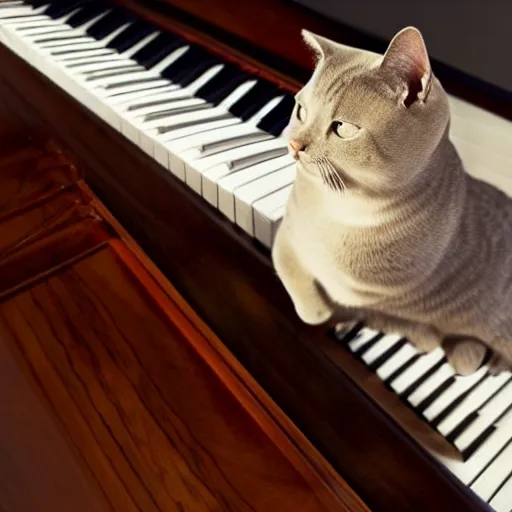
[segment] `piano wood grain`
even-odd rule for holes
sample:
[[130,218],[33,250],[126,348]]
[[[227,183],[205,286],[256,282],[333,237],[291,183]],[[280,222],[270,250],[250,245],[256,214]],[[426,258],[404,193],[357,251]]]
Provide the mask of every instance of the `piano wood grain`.
[[[342,504],[318,482],[308,482],[220,380],[176,325],[180,312],[170,304],[153,302],[137,281],[145,276],[141,267],[136,277],[127,270],[111,248],[105,248],[33,287],[0,304],[0,338],[20,350],[51,404],[53,412],[79,452],[84,473],[89,469],[102,492],[113,510],[142,510],[146,511],[189,510],[209,512],[213,510],[268,511],[278,502],[281,510],[336,510]],[[353,496],[349,510],[367,510]],[[77,418],[81,419],[81,432],[77,432]]]
[[61,92],[48,85],[47,81],[7,51],[0,49],[0,56],[10,67],[0,84],[0,88],[10,100],[14,115],[21,116],[29,126],[44,126],[59,134],[86,173],[86,177],[117,218],[122,222],[196,310],[299,428],[315,445],[373,510],[485,510],[484,506],[445,470],[406,436],[361,390],[367,384],[347,378],[344,367],[336,367],[318,342],[325,333],[305,328],[296,318],[290,303],[271,268],[269,260],[201,201],[152,161]]
[[[282,512],[296,510],[312,511],[347,510],[368,512],[364,504],[270,399],[184,301],[84,183],[79,180],[49,197],[44,187],[31,186],[42,195],[0,220],[0,499],[0,509],[11,512],[110,511],[269,511],[277,505]],[[36,148],[14,148],[0,160],[15,165],[38,153]],[[98,240],[97,231],[102,231],[101,243],[84,247],[83,239]],[[18,190],[23,190],[26,172],[18,174]],[[45,184],[52,167],[40,172],[39,179]],[[15,173],[5,173],[11,184]],[[7,165],[0,169],[0,184]],[[1,294],[7,281],[10,292]],[[31,162],[36,168],[40,155]]]

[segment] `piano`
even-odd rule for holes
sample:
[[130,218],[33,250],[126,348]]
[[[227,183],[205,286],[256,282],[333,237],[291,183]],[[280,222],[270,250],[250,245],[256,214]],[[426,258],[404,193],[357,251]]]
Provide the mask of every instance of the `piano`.
[[[1,116],[14,124],[55,134],[80,165],[91,188],[234,355],[371,510],[512,511],[512,374],[488,375],[486,366],[468,378],[454,375],[440,350],[422,356],[398,333],[376,332],[361,326],[342,336],[301,324],[271,267],[269,251],[294,179],[294,164],[280,135],[293,109],[293,95],[311,72],[310,58],[300,41],[300,29],[304,27],[349,44],[383,52],[385,44],[291,3],[279,0],[262,0],[250,6],[231,0],[219,2],[69,0],[5,0],[0,2]],[[439,64],[435,70],[449,93],[452,112],[451,136],[470,173],[512,193],[512,94],[469,79]]]

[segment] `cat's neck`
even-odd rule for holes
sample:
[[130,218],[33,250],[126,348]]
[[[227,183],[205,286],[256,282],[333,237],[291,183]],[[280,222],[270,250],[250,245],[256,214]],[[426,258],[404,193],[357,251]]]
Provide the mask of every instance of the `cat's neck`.
[[300,209],[306,208],[334,222],[351,227],[377,227],[412,215],[421,208],[431,210],[437,215],[442,215],[442,210],[450,211],[452,217],[462,210],[466,192],[466,186],[468,177],[464,171],[457,153],[447,135],[441,141],[424,168],[409,182],[386,194],[373,194],[358,190],[347,190],[342,193],[331,191],[305,173],[298,171],[294,191],[294,201]]

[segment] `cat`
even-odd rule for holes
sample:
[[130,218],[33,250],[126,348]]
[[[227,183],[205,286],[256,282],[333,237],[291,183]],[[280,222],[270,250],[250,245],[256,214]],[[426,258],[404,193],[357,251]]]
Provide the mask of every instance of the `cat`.
[[461,375],[471,374],[486,362],[494,374],[512,365],[512,199],[497,189],[468,175],[449,137],[450,115],[447,95],[432,70],[423,36],[415,27],[407,27],[396,34],[383,55],[342,45],[305,30],[302,38],[316,56],[316,66],[308,83],[296,94],[296,102],[286,133],[290,153],[296,160],[296,179],[272,248],[272,261],[277,274],[291,298],[297,314],[305,323],[315,325],[344,320],[346,329],[360,320],[373,329],[401,333],[421,351],[430,351],[441,345],[451,366]]

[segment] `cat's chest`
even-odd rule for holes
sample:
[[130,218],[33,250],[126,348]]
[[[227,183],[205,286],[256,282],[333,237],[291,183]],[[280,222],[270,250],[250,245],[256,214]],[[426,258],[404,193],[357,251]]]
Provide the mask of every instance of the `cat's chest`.
[[324,288],[333,299],[346,305],[357,306],[363,306],[372,304],[381,298],[379,281],[382,276],[382,262],[377,257],[375,248],[371,249],[367,241],[350,231],[328,222],[307,221],[301,223],[294,236],[295,249],[302,263],[307,270]]

